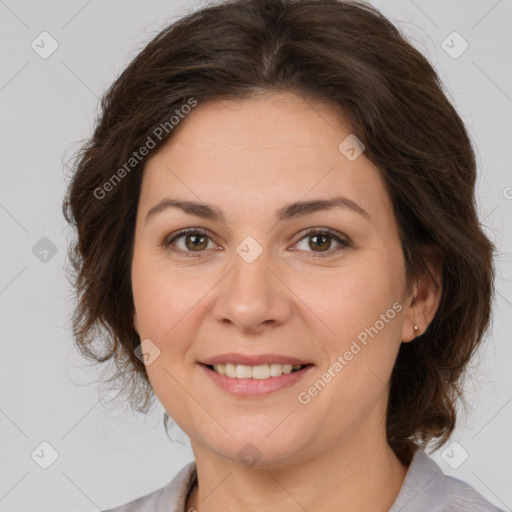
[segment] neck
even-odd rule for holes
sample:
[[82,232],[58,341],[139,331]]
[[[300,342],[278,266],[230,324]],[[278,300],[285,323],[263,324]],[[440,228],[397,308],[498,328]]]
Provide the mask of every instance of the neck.
[[402,464],[388,445],[384,436],[372,443],[367,442],[368,437],[358,439],[350,438],[350,442],[338,443],[322,453],[316,453],[314,457],[297,459],[284,465],[273,465],[266,468],[248,468],[236,461],[221,458],[193,444],[199,483],[189,494],[185,511],[192,509],[201,512],[212,512],[222,510],[241,510],[252,512],[264,510],[268,512],[295,512],[299,509],[332,511],[347,510],[354,512],[388,512],[395,500],[406,476],[408,467]]

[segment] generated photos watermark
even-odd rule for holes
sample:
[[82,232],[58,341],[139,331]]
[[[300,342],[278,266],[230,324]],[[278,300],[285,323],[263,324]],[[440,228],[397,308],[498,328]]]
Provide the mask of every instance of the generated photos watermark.
[[351,347],[341,355],[338,355],[334,363],[324,372],[320,378],[316,381],[306,390],[300,392],[297,396],[299,403],[303,405],[309,404],[313,398],[319,394],[349,363],[355,356],[361,352],[364,347],[368,345],[368,337],[374,338],[403,308],[402,304],[395,302],[385,313],[381,314],[378,320],[371,326],[366,328],[357,335],[356,339],[352,340]]
[[101,200],[105,198],[107,194],[115,188],[118,183],[149,154],[151,150],[155,148],[157,144],[156,140],[161,141],[164,136],[170,133],[173,128],[179,124],[181,120],[185,118],[198,103],[194,98],[189,98],[186,104],[182,105],[179,109],[175,109],[175,115],[173,115],[166,121],[159,124],[147,138],[144,144],[135,151],[133,151],[132,155],[108,180],[104,182],[102,186],[96,188],[93,193],[96,199]]

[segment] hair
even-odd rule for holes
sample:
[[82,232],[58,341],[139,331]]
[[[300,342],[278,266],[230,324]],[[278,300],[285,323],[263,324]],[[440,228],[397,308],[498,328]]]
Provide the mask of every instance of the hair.
[[[402,343],[392,372],[386,422],[387,442],[401,461],[408,464],[416,448],[437,440],[436,449],[448,440],[456,421],[456,401],[463,400],[462,387],[466,368],[489,327],[494,287],[493,245],[480,227],[475,202],[476,163],[473,148],[463,122],[443,91],[443,87],[433,67],[377,9],[363,2],[327,0],[226,0],[189,13],[157,34],[123,71],[103,96],[93,135],[73,157],[73,173],[62,208],[67,222],[73,224],[78,236],[68,250],[76,302],[72,320],[74,338],[83,356],[95,362],[115,361],[117,370],[113,378],[128,395],[132,408],[145,413],[154,397],[144,365],[134,351],[142,343],[133,325],[134,306],[130,276],[136,212],[145,162],[176,133],[177,129],[154,130],[169,123],[169,117],[193,99],[198,102],[250,99],[264,93],[289,92],[313,102],[327,103],[343,114],[343,120],[365,145],[365,155],[379,168],[392,201],[405,261],[408,290],[422,274],[442,288],[439,306],[427,330],[412,343]],[[149,154],[133,160],[134,154],[151,139],[155,145]],[[106,187],[115,174],[124,181]]]

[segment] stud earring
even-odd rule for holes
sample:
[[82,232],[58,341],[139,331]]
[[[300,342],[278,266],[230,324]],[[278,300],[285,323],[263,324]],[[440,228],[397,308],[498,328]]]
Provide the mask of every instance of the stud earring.
[[413,324],[414,330],[416,337],[418,336],[419,328],[416,324]]

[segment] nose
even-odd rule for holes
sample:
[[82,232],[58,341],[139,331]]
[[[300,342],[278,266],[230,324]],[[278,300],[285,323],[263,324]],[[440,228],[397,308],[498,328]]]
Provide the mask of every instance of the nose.
[[216,321],[238,327],[241,332],[258,334],[269,328],[285,324],[291,318],[293,306],[290,291],[272,267],[264,252],[250,264],[237,254],[235,255],[232,269],[219,285],[217,292],[216,302],[213,310]]

